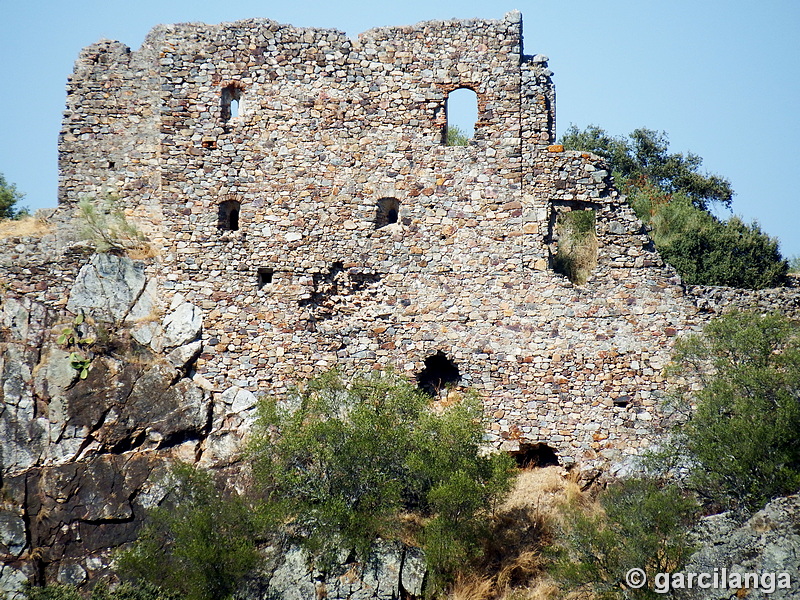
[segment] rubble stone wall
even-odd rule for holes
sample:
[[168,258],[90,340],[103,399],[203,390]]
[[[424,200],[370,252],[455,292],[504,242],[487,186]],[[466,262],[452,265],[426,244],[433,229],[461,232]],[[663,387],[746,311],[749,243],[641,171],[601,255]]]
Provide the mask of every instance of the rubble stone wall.
[[[728,305],[800,313],[797,288],[754,292],[685,286],[657,253],[645,229],[618,192],[601,158],[555,146],[555,95],[546,56],[523,53],[521,16],[515,11],[496,21],[439,21],[371,30],[351,40],[339,31],[296,28],[261,19],[219,25],[185,24],[155,27],[138,51],[107,40],[82,50],[67,86],[67,103],[59,145],[60,175],[59,208],[47,216],[52,231],[39,239],[15,237],[0,241],[2,385],[0,476],[8,497],[0,516],[10,523],[1,542],[3,578],[37,576],[89,577],[105,568],[108,547],[131,536],[144,507],[161,492],[150,476],[176,457],[214,467],[228,465],[251,422],[257,395],[282,393],[291,384],[335,366],[347,373],[390,367],[414,377],[443,359],[483,398],[490,420],[489,439],[505,451],[546,444],[563,464],[608,465],[651,444],[667,384],[662,373],[676,336],[695,330]],[[78,240],[74,218],[79,200],[110,197],[147,233],[156,252],[140,261],[102,259]],[[108,325],[128,350],[96,359],[86,380],[77,380],[56,337],[80,310]],[[553,270],[559,243],[559,214],[593,210],[598,264],[580,286]],[[448,94],[462,87],[475,91],[479,110],[473,139],[467,147],[445,146]],[[92,485],[62,486],[76,471],[111,487],[107,512],[87,505]]]
[[[613,186],[607,167],[595,156],[554,147],[554,90],[546,56],[523,53],[521,15],[513,11],[500,20],[430,22],[370,30],[353,41],[339,31],[296,28],[261,19],[219,25],[183,24],[156,27],[135,53],[116,42],[101,42],[82,51],[71,79],[60,147],[62,213],[72,210],[79,197],[114,194],[157,242],[161,253],[149,266],[166,304],[176,292],[204,311],[203,349],[196,370],[219,394],[234,386],[256,393],[279,393],[293,382],[335,365],[347,372],[392,366],[413,376],[423,370],[426,358],[442,353],[457,366],[463,382],[484,394],[496,443],[547,443],[568,461],[591,461],[648,445],[648,422],[656,418],[655,401],[665,388],[661,373],[675,336],[706,320],[654,249],[646,231]],[[553,270],[558,213],[590,209],[596,212],[597,265],[584,286],[576,286]],[[466,147],[443,146],[449,92],[464,87],[476,92],[479,111],[473,141]],[[378,201],[391,198],[398,222],[382,225]],[[229,210],[235,210],[238,229],[231,228]]]

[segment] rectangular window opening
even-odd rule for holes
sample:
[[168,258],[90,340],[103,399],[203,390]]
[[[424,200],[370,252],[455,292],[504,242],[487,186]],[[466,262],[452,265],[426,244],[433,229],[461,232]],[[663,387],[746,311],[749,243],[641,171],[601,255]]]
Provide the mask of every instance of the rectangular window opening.
[[272,284],[273,281],[274,269],[270,268],[258,268],[258,288],[261,289],[268,285]]

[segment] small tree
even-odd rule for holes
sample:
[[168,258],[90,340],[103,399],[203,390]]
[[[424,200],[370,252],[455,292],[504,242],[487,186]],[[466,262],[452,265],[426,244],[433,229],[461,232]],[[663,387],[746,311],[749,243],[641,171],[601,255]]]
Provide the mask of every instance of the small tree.
[[458,126],[450,125],[447,128],[446,136],[447,134],[446,143],[447,146],[467,146],[469,143],[469,137]]
[[78,215],[81,227],[80,234],[83,239],[93,243],[97,252],[120,252],[136,248],[143,248],[146,244],[146,237],[137,227],[128,221],[123,210],[118,206],[116,200],[110,196],[98,203],[86,197],[78,202]]
[[252,446],[254,472],[264,494],[266,510],[272,522],[285,528],[293,539],[322,559],[336,555],[343,548],[354,548],[362,558],[376,537],[395,538],[402,532],[421,541],[429,565],[438,580],[480,553],[481,537],[487,525],[486,510],[510,487],[511,459],[506,455],[484,455],[481,450],[484,428],[481,405],[472,396],[441,410],[432,409],[429,397],[397,375],[377,373],[346,385],[336,373],[328,373],[293,391],[287,401],[265,400],[260,407],[259,433]]
[[[600,497],[600,510],[590,511],[583,507],[572,504],[566,508],[566,525],[560,553],[553,569],[554,575],[570,588],[588,590],[597,598],[611,600],[661,598],[651,587],[655,574],[679,570],[694,550],[688,541],[687,532],[697,513],[697,503],[674,486],[662,486],[652,479],[630,479],[620,481],[610,486]],[[626,579],[627,572],[634,568],[644,569],[651,586],[632,587]]]
[[730,209],[734,192],[728,180],[717,175],[700,173],[702,158],[692,153],[669,153],[669,142],[666,133],[642,128],[634,130],[627,138],[611,136],[600,127],[591,125],[582,131],[572,124],[561,139],[566,149],[589,151],[608,159],[616,178],[636,183],[647,181],[669,194],[680,192],[690,199],[693,205],[702,210],[708,210],[710,204],[715,202]]
[[782,285],[789,266],[779,252],[777,240],[766,235],[757,224],[745,224],[736,216],[722,222],[708,208],[714,203],[730,209],[733,191],[727,179],[716,175],[700,173],[702,158],[692,153],[670,153],[666,134],[643,128],[635,130],[628,136],[611,136],[602,128],[592,125],[582,131],[572,124],[561,140],[566,148],[594,152],[608,161],[617,183],[640,219],[651,227],[651,235],[658,250],[667,262],[673,265],[688,284],[719,285],[757,289]]
[[117,560],[119,571],[123,576],[158,586],[186,600],[220,600],[231,597],[240,581],[257,563],[258,555],[255,545],[256,529],[253,521],[252,510],[240,497],[234,494],[223,496],[213,483],[209,473],[186,466],[179,466],[173,471],[174,485],[165,505],[150,511],[147,521],[136,542],[120,554]]
[[683,455],[682,463],[691,467],[690,485],[708,500],[726,508],[759,509],[768,500],[779,495],[796,492],[800,486],[800,324],[778,314],[763,315],[751,312],[730,312],[709,323],[701,334],[688,337],[677,344],[673,367],[674,372],[701,380],[702,388],[698,391],[686,390],[676,403],[688,419],[675,429],[676,443],[672,445]]
[[0,173],[0,220],[5,219],[17,219],[30,213],[27,208],[17,208],[16,205],[24,198],[24,194],[18,192],[15,185],[7,182],[4,176]]

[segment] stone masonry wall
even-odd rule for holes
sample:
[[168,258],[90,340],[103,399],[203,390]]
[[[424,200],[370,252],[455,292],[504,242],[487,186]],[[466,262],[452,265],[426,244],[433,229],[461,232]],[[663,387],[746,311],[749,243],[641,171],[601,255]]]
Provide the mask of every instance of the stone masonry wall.
[[[7,496],[0,506],[0,585],[29,578],[85,581],[104,571],[110,547],[132,537],[144,509],[165,493],[153,479],[174,458],[226,469],[247,433],[258,394],[281,394],[292,384],[335,366],[347,374],[390,366],[415,378],[438,361],[458,369],[459,383],[480,393],[490,418],[489,441],[510,452],[545,443],[564,465],[607,466],[647,447],[657,434],[659,400],[668,388],[662,373],[676,336],[696,330],[713,315],[731,306],[800,313],[797,287],[758,292],[685,286],[660,256],[598,157],[555,146],[555,95],[546,56],[523,54],[521,16],[514,11],[495,21],[439,21],[370,30],[353,41],[338,31],[295,28],[266,20],[157,26],[134,53],[118,42],[102,41],[82,51],[67,85],[67,103],[59,145],[59,208],[45,216],[51,230],[43,236],[0,239],[0,370],[3,374],[0,410],[0,481]],[[148,234],[156,254],[139,261],[94,253],[78,236],[74,216],[80,199],[110,197]],[[593,210],[598,259],[585,284],[575,285],[552,268],[561,241],[557,224],[563,212]],[[86,380],[79,380],[57,335],[81,310],[106,325],[117,348],[96,359]],[[449,93],[464,86],[476,92],[479,112],[474,137],[467,147],[443,146]],[[88,501],[108,487],[109,500]]]
[[[220,25],[188,24],[155,27],[140,50],[132,52],[117,42],[102,42],[83,51],[68,85],[68,104],[60,146],[62,214],[83,195],[114,194],[160,245],[160,256],[150,265],[167,303],[177,292],[204,311],[203,349],[196,370],[218,394],[234,386],[256,393],[280,393],[293,382],[336,365],[347,372],[393,366],[413,376],[423,370],[426,359],[441,352],[458,367],[462,382],[483,393],[492,419],[492,439],[510,449],[518,443],[547,443],[566,461],[586,461],[633,452],[650,442],[647,424],[656,417],[655,401],[665,388],[661,374],[674,336],[705,320],[654,249],[640,222],[614,189],[607,169],[597,157],[554,148],[554,90],[546,56],[523,54],[521,16],[514,11],[498,21],[448,21],[370,30],[353,41],[337,31],[295,28],[260,19]],[[598,242],[597,265],[585,286],[577,287],[551,269],[558,242],[554,227],[560,211],[594,209]],[[476,92],[479,111],[474,138],[468,147],[442,146],[448,92],[465,86]],[[399,201],[398,222],[375,228],[379,199]],[[238,203],[238,230],[220,229],[220,204]],[[225,94],[239,98],[239,115],[230,117]]]
[[[186,24],[156,27],[136,53],[117,42],[101,42],[82,51],[68,85],[68,100],[60,143],[61,205],[54,220],[67,221],[80,197],[114,195],[152,237],[161,252],[146,268],[158,282],[165,306],[177,292],[204,311],[203,349],[196,370],[217,394],[235,386],[257,393],[281,393],[290,383],[336,365],[348,371],[394,366],[412,376],[424,370],[425,359],[441,352],[458,367],[463,382],[484,394],[496,442],[547,443],[567,461],[591,461],[599,456],[633,451],[649,442],[646,424],[656,416],[655,401],[665,388],[660,371],[668,358],[672,338],[706,319],[655,251],[641,224],[614,189],[607,170],[598,157],[554,148],[554,94],[546,57],[524,55],[520,14],[510,12],[503,20],[434,22],[372,30],[352,41],[337,31],[300,29],[260,19],[221,25]],[[577,287],[551,269],[558,242],[553,228],[559,211],[594,209],[598,242],[597,265],[585,286]],[[468,147],[442,146],[448,92],[465,86],[477,92],[479,115],[474,139]],[[21,271],[19,293],[39,290],[42,301],[63,306],[71,275],[39,277],[34,286]],[[399,222],[376,228],[377,202],[384,197],[399,201]],[[238,231],[219,228],[219,205],[227,201],[240,202]],[[240,93],[240,115],[227,118],[224,90]]]

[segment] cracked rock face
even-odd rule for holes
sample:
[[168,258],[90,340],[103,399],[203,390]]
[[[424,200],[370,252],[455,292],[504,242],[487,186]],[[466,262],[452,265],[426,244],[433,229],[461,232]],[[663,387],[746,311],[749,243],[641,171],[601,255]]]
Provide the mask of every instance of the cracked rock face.
[[87,265],[80,270],[69,297],[67,309],[76,315],[82,311],[88,316],[100,321],[118,322],[130,318],[140,318],[149,313],[153,305],[152,294],[144,294],[147,282],[143,267],[128,258],[110,254],[95,254]]
[[[174,461],[197,462],[203,454],[212,423],[213,400],[211,391],[192,381],[193,364],[202,350],[200,310],[182,299],[161,319],[155,282],[146,278],[143,266],[127,258],[111,255],[94,255],[80,270],[70,292],[66,313],[15,295],[0,299],[0,441],[0,482],[3,496],[0,505],[0,593],[17,594],[22,582],[30,578],[82,585],[103,572],[108,567],[111,550],[135,538],[146,509],[164,498],[163,483]],[[82,380],[69,355],[77,348],[56,340],[65,327],[74,327],[77,313],[85,316],[86,337],[97,338],[101,332],[106,340],[79,350],[91,358],[90,369]],[[130,330],[145,324],[152,325],[148,339],[142,342]]]
[[[726,600],[730,598],[746,598],[750,600],[779,600],[797,598],[800,568],[800,496],[794,495],[774,500],[741,525],[726,513],[704,518],[697,529],[697,536],[703,543],[682,571],[686,573],[716,573],[720,581],[726,581],[731,587],[703,588],[695,585],[690,589],[675,589],[672,596],[681,600]],[[743,579],[740,584],[736,574],[743,575],[749,573],[758,574],[758,584],[745,587]],[[791,583],[788,588],[780,587],[780,573],[788,573]],[[773,585],[769,585],[771,573],[776,575]]]
[[270,559],[264,572],[251,580],[245,588],[243,596],[250,598],[274,598],[282,600],[316,600],[320,598],[343,600],[394,600],[398,598],[421,598],[423,593],[425,565],[422,553],[417,549],[408,547],[399,542],[378,541],[373,547],[368,558],[362,563],[352,562],[345,551],[338,565],[325,574],[311,566],[306,551],[296,547],[270,549]]

